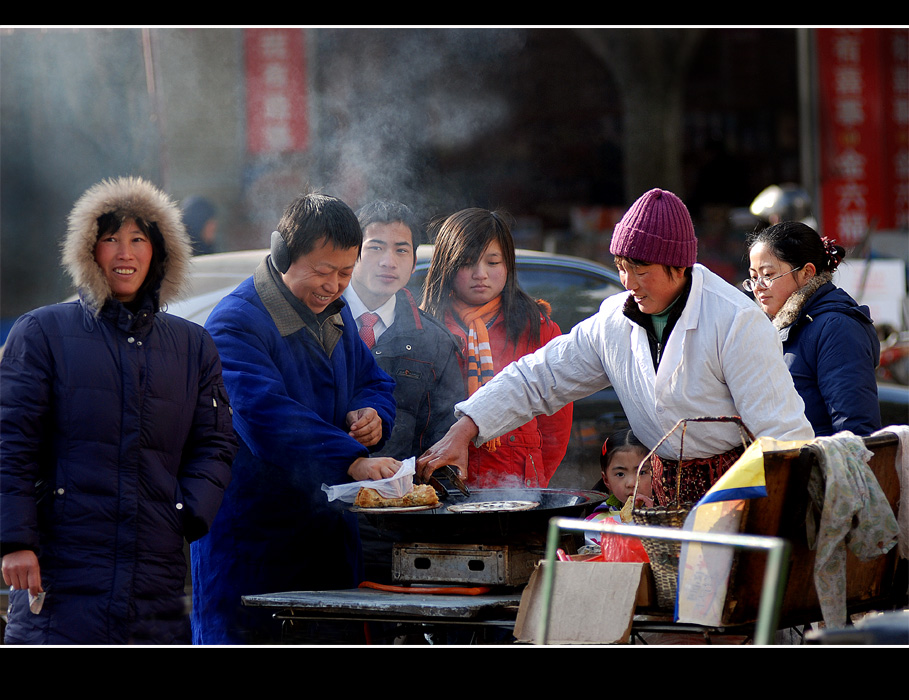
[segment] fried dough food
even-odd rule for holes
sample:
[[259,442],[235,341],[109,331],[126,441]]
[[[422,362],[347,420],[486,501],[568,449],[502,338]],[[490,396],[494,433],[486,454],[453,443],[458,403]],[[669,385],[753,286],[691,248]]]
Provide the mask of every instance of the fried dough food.
[[436,491],[432,486],[426,484],[422,485],[415,485],[412,491],[399,498],[386,498],[374,489],[363,487],[359,490],[354,502],[355,506],[363,508],[415,507],[420,506],[431,506],[438,505],[439,501]]

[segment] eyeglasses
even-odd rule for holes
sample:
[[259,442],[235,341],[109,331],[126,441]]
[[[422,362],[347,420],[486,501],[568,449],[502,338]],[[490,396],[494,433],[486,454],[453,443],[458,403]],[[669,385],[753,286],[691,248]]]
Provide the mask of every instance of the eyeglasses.
[[798,271],[804,266],[800,266],[773,278],[769,278],[765,276],[759,276],[752,278],[745,279],[742,283],[742,287],[748,292],[752,292],[759,286],[770,288],[775,280]]

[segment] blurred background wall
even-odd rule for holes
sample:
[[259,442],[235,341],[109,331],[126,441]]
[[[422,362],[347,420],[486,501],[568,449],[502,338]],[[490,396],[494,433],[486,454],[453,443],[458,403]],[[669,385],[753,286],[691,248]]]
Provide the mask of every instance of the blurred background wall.
[[[745,28],[626,29],[544,28],[147,28],[0,28],[0,315],[5,325],[27,309],[62,299],[72,291],[59,266],[58,247],[71,206],[83,191],[102,178],[133,174],[149,178],[180,201],[197,194],[210,199],[218,209],[218,248],[226,250],[264,246],[285,205],[300,191],[315,189],[341,197],[355,208],[380,195],[406,201],[427,221],[466,206],[503,207],[516,218],[515,236],[520,246],[580,255],[607,263],[611,228],[627,206],[650,186],[674,190],[690,205],[700,241],[699,259],[729,280],[742,278],[743,235],[755,225],[747,207],[767,185],[797,181],[813,195],[821,226],[833,226],[832,186],[845,193],[848,167],[869,164],[888,173],[874,181],[876,198],[859,212],[856,200],[840,199],[839,237],[859,250],[869,228],[906,233],[906,139],[906,29]],[[844,99],[838,124],[825,124],[818,107],[824,88],[859,94],[862,132]],[[850,61],[858,67],[858,78],[835,68]],[[834,166],[823,153],[840,155]]]

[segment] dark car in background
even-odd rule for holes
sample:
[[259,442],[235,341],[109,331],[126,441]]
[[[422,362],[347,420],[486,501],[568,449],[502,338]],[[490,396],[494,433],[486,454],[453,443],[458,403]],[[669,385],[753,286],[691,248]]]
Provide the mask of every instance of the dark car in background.
[[[533,297],[546,299],[553,306],[553,317],[565,333],[580,321],[596,312],[603,299],[623,290],[616,271],[594,262],[582,258],[518,249],[517,254],[518,282]],[[171,304],[167,311],[203,325],[214,306],[243,280],[250,276],[269,252],[265,248],[193,257],[191,270],[192,292],[188,298]],[[418,302],[422,299],[422,288],[433,247],[424,245],[419,248],[416,269],[408,286]]]
[[[552,307],[552,317],[564,332],[568,332],[574,325],[595,313],[605,298],[619,292],[624,291],[616,271],[593,261],[578,257],[521,249],[516,249],[516,266],[519,286],[532,297],[546,300]],[[418,250],[416,269],[408,285],[418,302],[421,300],[423,287],[433,249],[432,245],[421,245]]]

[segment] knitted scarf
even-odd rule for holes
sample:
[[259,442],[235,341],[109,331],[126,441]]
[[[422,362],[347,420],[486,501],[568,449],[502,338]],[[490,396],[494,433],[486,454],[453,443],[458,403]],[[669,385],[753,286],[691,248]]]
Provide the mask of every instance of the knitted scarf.
[[[501,296],[497,297],[481,306],[468,305],[457,299],[452,299],[452,311],[461,321],[467,329],[467,388],[468,396],[472,395],[493,377],[495,373],[487,326],[499,312],[501,307]],[[495,451],[500,439],[496,438],[484,445],[491,451]]]

